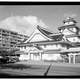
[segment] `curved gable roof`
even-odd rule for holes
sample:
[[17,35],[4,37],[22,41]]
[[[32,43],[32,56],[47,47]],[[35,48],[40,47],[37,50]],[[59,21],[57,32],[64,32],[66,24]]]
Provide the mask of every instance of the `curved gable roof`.
[[47,36],[51,34],[52,34],[54,33],[50,31],[45,28],[41,27],[38,25],[37,28],[40,32]]
[[37,26],[37,29],[43,34],[49,38],[55,40],[62,40],[63,34],[59,33],[55,34],[54,33],[50,31],[45,28],[43,28],[39,26]]

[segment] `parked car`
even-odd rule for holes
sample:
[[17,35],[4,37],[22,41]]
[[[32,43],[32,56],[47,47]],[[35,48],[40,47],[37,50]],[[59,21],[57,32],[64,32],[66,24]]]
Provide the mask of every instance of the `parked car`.
[[0,63],[8,63],[9,59],[8,57],[0,56]]
[[18,57],[14,56],[1,56],[0,59],[0,63],[14,63],[18,61],[19,61]]
[[19,58],[16,56],[9,56],[9,63],[13,63],[19,61]]
[[9,60],[8,59],[8,63],[14,63],[20,60],[19,59],[17,56],[8,56]]

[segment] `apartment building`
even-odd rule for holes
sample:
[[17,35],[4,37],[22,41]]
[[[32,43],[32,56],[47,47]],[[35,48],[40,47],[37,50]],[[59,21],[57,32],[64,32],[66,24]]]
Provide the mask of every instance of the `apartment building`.
[[29,37],[25,36],[27,35],[20,34],[16,32],[4,29],[0,28],[0,49],[10,50],[11,49],[15,49],[20,48],[16,45],[22,42]]

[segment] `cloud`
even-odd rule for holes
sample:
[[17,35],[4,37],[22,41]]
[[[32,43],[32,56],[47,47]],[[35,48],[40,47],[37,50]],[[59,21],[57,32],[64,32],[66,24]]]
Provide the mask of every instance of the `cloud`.
[[45,28],[48,27],[41,19],[38,24],[43,27]]
[[47,27],[43,21],[38,19],[36,16],[11,16],[13,17],[9,17],[4,20],[0,22],[0,28],[2,28],[14,31],[18,32],[22,34],[30,35],[34,30],[38,24],[43,27]]
[[32,25],[36,25],[38,22],[38,18],[34,16],[30,16],[26,17],[25,16],[23,17],[25,21],[26,21]]

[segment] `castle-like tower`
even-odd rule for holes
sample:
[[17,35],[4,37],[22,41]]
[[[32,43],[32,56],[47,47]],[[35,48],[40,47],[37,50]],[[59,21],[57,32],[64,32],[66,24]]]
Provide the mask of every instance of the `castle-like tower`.
[[[69,17],[65,20],[63,20],[63,26],[62,26],[57,29],[61,32],[60,33],[64,35],[63,38],[64,41],[66,42],[70,42],[72,47],[68,49],[64,50],[62,50],[63,53],[67,53],[69,56],[69,63],[74,63],[75,65],[76,61],[76,54],[77,56],[80,55],[80,46],[79,48],[80,44],[80,35],[79,34],[80,28],[76,26],[76,22],[77,24],[76,20],[72,19],[74,18]],[[72,61],[71,59],[72,57]]]
[[63,26],[59,27],[58,29],[60,32],[61,33],[65,36],[62,38],[66,41],[72,42],[73,43],[80,42],[79,35],[79,29],[76,25],[77,21],[76,23],[76,20],[72,19],[74,18],[68,17],[67,19],[63,20]]

